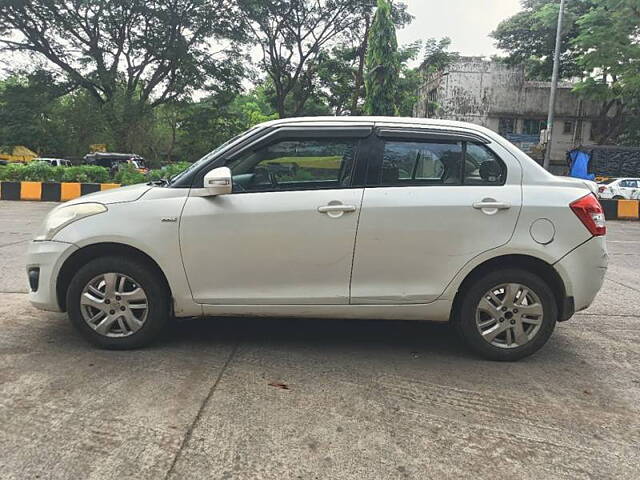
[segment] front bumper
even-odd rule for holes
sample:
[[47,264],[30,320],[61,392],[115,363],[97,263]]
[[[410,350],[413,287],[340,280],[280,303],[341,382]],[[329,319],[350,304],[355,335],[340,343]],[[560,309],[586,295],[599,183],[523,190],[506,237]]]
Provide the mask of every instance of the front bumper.
[[590,306],[602,286],[608,264],[608,256],[605,237],[600,236],[592,238],[573,250],[556,263],[555,267],[561,276],[565,284],[567,297],[573,297],[574,304],[576,312],[586,309]]
[[65,261],[72,253],[78,249],[75,245],[69,243],[54,241],[31,241],[28,248],[26,271],[28,276],[30,271],[38,270],[37,290],[32,290],[33,278],[29,285],[29,300],[35,307],[43,310],[59,312],[62,311],[58,303],[56,288],[57,280],[60,269]]

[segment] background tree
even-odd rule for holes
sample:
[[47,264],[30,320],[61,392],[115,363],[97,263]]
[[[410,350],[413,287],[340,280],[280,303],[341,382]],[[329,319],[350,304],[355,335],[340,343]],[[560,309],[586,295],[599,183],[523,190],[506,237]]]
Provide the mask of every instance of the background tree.
[[441,70],[443,70],[456,61],[457,61],[460,56],[458,52],[450,52],[451,40],[449,37],[445,37],[439,40],[430,37],[425,43],[424,50],[424,56],[420,68],[427,74],[429,74]]
[[[509,65],[519,65],[524,64],[528,78],[538,80],[551,80],[556,31],[559,8],[559,2],[555,0],[522,0],[522,11],[501,22],[497,28],[491,35],[496,41],[496,46],[507,52],[507,56],[502,60]],[[582,69],[578,62],[580,51],[574,47],[573,42],[579,33],[578,19],[587,12],[597,0],[573,0],[566,2],[563,26],[563,35],[560,70],[560,78],[569,78],[581,75]]]
[[640,5],[637,0],[601,0],[592,9],[577,20],[579,32],[572,44],[580,56],[577,63],[589,75],[576,87],[576,92],[588,98],[601,102],[601,108],[595,127],[596,141],[601,144],[613,143],[620,137],[630,143],[638,145],[638,119],[640,112]]
[[52,151],[60,151],[64,148],[62,138],[62,126],[55,114],[56,108],[60,98],[69,92],[69,86],[57,83],[53,75],[48,72],[39,70],[25,76],[15,75],[0,83],[0,146],[12,147],[19,145],[25,145],[37,152]]
[[[574,0],[566,3],[560,71],[561,78],[569,79],[578,77],[582,79],[574,89],[575,93],[593,101],[601,102],[598,117],[591,127],[595,142],[601,144],[622,142],[638,145],[640,138],[638,132],[640,113],[640,71],[637,66],[640,62],[640,6],[637,0]],[[551,77],[555,31],[559,5],[554,0],[524,0],[523,11],[502,22],[493,34],[499,48],[506,50],[508,54],[503,60],[509,64],[525,63],[527,78],[547,80]]]
[[319,58],[325,48],[332,42],[346,35],[356,24],[363,0],[239,0],[243,23],[251,33],[252,40],[260,47],[261,53],[260,67],[266,72],[275,94],[275,107],[279,117],[296,116],[303,111],[307,101],[313,95],[317,76]]
[[396,98],[400,69],[398,53],[398,47],[394,23],[391,14],[391,8],[388,0],[378,0],[377,7],[369,35],[368,48],[366,59],[366,89],[365,112],[370,115],[393,115],[397,114]]
[[130,144],[135,123],[152,108],[185,96],[199,88],[238,82],[237,50],[233,47],[216,52],[212,42],[217,39],[239,39],[243,34],[236,26],[237,13],[234,2],[230,0],[96,0],[92,1],[70,0],[40,0],[35,1],[5,1],[0,4],[0,43],[4,50],[29,52],[44,58],[67,78],[89,93],[101,108],[116,135],[117,146],[126,149]]

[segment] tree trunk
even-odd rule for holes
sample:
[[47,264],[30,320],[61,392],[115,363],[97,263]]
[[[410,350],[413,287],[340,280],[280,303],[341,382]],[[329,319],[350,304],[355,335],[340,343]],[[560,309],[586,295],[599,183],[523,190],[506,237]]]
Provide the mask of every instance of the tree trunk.
[[366,54],[368,46],[368,41],[370,22],[368,14],[365,18],[365,25],[364,38],[358,50],[358,67],[355,79],[355,86],[351,102],[351,115],[359,115],[358,102],[361,97],[362,87],[364,80],[364,67],[366,58]]

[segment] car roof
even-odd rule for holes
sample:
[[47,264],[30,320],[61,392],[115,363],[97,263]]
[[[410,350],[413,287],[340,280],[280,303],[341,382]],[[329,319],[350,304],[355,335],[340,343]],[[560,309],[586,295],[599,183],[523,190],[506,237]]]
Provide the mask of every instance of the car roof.
[[265,127],[292,126],[347,126],[356,125],[389,126],[420,128],[439,127],[477,131],[493,137],[496,133],[486,128],[476,124],[465,122],[426,118],[404,117],[372,116],[317,116],[313,117],[291,117],[269,121],[262,124]]

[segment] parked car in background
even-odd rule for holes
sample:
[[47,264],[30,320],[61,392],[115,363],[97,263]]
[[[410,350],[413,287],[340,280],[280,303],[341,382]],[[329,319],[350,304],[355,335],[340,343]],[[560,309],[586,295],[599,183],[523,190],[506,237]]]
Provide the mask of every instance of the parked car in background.
[[55,158],[46,158],[42,157],[44,158],[36,158],[31,162],[42,162],[47,164],[53,167],[57,167],[59,166],[64,167],[68,167],[72,166],[72,162],[68,160]]
[[536,352],[547,342],[557,323],[588,307],[601,287],[607,265],[605,215],[595,195],[595,185],[573,178],[554,176],[498,134],[476,125],[432,119],[370,117],[287,118],[262,124],[227,142],[170,180],[115,189],[84,196],[52,209],[30,247],[27,264],[31,303],[42,310],[67,311],[73,324],[88,340],[104,348],[124,349],[144,346],[160,335],[172,314],[178,317],[241,315],[451,321],[469,347],[488,359],[516,360]]
[[619,178],[615,179],[609,179],[598,183],[598,194],[601,199],[633,199],[637,198],[640,191],[640,178]]
[[147,173],[148,171],[144,158],[136,154],[99,152],[85,155],[84,160],[86,164],[101,166],[110,170],[111,174],[115,174],[120,167],[127,164],[132,166],[141,173]]

